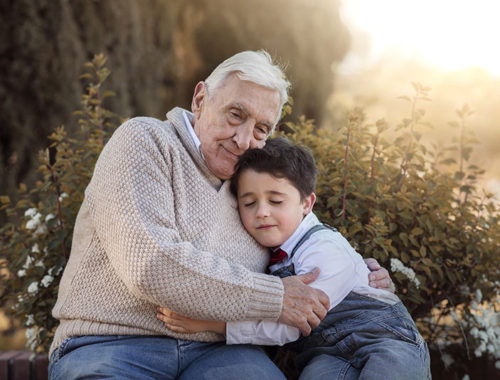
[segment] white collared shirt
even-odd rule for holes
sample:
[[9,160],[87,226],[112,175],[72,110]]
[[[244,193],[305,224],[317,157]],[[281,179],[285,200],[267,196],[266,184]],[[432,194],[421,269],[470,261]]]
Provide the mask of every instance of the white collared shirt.
[[203,154],[201,150],[201,142],[195,132],[191,120],[193,117],[192,113],[190,113],[186,111],[182,111],[182,115],[187,129],[195,145],[203,158],[204,158]]
[[[291,259],[290,255],[293,249],[305,233],[312,227],[321,223],[312,212],[306,216],[297,229],[280,247],[288,254],[286,258],[270,267],[271,272],[293,263],[296,275],[308,273],[315,267],[320,267],[320,273],[318,277],[310,286],[323,291],[328,295],[331,309],[337,305],[352,291],[392,304],[399,302],[399,298],[392,293],[381,289],[372,288],[368,284],[368,277],[369,271],[360,254],[357,253],[340,233],[333,233],[327,230],[321,230],[316,232],[299,247]],[[296,328],[274,321],[265,320],[261,321],[245,321],[227,322],[226,333],[226,344],[241,344],[282,345],[297,340],[300,336],[300,330]]]

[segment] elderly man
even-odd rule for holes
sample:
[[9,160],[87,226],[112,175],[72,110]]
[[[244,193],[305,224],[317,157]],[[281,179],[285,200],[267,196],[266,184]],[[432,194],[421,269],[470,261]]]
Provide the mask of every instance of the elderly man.
[[[325,294],[306,285],[314,280],[317,273],[283,279],[263,274],[269,255],[244,231],[227,184],[239,155],[250,148],[262,147],[278,120],[287,96],[288,83],[266,52],[243,52],[223,61],[204,82],[197,83],[192,102],[192,114],[179,108],[169,111],[166,122],[151,118],[133,118],[119,127],[101,153],[76,221],[71,255],[63,275],[53,315],[60,320],[51,349],[49,373],[51,379],[87,377],[177,378],[182,379],[283,378],[282,374],[258,346],[224,346],[223,337],[212,333],[180,334],[167,330],[156,317],[156,306],[163,306],[192,318],[220,320],[274,319],[299,328],[306,335],[319,324],[329,307]],[[386,270],[371,273],[385,288],[391,284]]]

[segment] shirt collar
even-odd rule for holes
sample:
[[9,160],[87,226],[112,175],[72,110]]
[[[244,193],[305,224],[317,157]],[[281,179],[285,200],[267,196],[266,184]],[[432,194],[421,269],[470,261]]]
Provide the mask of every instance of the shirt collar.
[[187,111],[183,111],[182,114],[186,127],[195,145],[203,158],[204,158],[203,154],[201,150],[201,143],[199,139],[194,130],[191,119],[193,118],[193,114]]
[[295,232],[279,247],[286,252],[288,257],[290,257],[290,255],[296,245],[306,232],[312,227],[320,223],[318,219],[313,212],[310,212],[301,222],[297,229],[296,228]]

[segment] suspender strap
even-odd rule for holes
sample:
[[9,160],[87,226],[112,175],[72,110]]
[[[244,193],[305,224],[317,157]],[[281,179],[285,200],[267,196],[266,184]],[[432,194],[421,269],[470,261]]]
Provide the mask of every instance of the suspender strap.
[[316,232],[322,230],[330,230],[334,232],[338,231],[334,228],[326,224],[318,224],[309,229],[302,237],[293,249],[290,255],[290,258],[292,258],[297,250],[304,242],[308,240],[311,235]]

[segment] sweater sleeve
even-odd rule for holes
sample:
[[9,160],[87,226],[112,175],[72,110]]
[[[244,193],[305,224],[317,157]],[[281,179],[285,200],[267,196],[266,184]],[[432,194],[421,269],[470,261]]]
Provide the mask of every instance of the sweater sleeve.
[[174,187],[171,157],[172,151],[168,149],[168,140],[158,131],[158,127],[143,120],[132,119],[120,127],[105,146],[98,161],[91,181],[85,194],[97,236],[119,278],[135,296],[193,318],[218,320],[277,319],[281,313],[283,293],[282,281],[273,276],[252,272],[237,263],[232,263],[211,253],[195,248],[191,242],[182,240],[176,227],[175,192],[189,190]]

